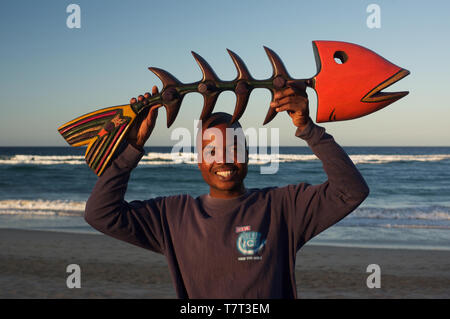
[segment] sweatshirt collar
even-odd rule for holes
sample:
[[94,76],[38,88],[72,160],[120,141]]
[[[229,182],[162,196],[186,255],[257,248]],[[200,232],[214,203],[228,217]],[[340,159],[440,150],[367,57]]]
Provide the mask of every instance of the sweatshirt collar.
[[241,203],[249,194],[250,193],[248,189],[245,189],[245,191],[243,194],[233,198],[228,199],[220,198],[216,198],[209,195],[211,194],[206,194],[202,196],[202,200],[205,205],[215,207],[223,207],[230,208],[237,204]]

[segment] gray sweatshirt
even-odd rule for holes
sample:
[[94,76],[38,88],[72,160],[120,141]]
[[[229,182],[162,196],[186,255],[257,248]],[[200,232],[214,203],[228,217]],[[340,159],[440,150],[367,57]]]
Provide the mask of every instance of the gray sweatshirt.
[[297,298],[295,275],[296,253],[306,242],[350,213],[368,196],[369,190],[363,178],[346,153],[323,128],[311,123],[301,132],[297,131],[296,136],[304,139],[317,157],[322,161],[328,180],[318,185],[303,183],[281,187],[271,187],[260,189],[247,189],[246,193],[234,199],[217,199],[206,194],[195,198],[186,194],[158,197],[142,201],[125,202],[124,198],[130,173],[145,153],[128,144],[98,180],[86,205],[85,219],[94,228],[108,235],[127,242],[165,255],[178,298]]

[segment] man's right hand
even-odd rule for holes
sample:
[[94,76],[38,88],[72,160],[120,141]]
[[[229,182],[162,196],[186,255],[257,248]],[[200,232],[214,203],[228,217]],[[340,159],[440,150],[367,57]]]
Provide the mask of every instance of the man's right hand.
[[[155,126],[158,113],[158,108],[162,106],[161,104],[158,104],[148,108],[140,113],[135,120],[134,124],[131,128],[127,138],[128,142],[135,147],[142,150],[146,141],[147,141],[153,130]],[[138,99],[134,98],[130,99],[130,104],[134,104],[138,101],[145,101],[153,95],[158,94],[158,90],[157,86],[153,86],[152,90],[152,94],[148,93],[139,96]]]

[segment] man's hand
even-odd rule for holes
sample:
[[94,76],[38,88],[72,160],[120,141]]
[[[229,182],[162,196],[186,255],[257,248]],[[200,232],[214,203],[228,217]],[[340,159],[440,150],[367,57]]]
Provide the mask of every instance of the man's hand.
[[278,112],[287,111],[290,117],[292,118],[293,124],[301,130],[302,130],[306,127],[310,120],[309,113],[308,98],[306,92],[306,85],[299,85],[298,83],[288,82],[288,87],[279,91],[275,92],[274,99],[272,103],[271,101],[270,107],[274,108]]
[[[128,142],[135,147],[142,150],[145,143],[149,137],[153,130],[155,126],[158,113],[158,108],[163,105],[159,104],[148,108],[140,113],[137,117],[132,127],[131,128],[127,138]],[[134,104],[138,101],[144,101],[144,103],[153,95],[158,94],[158,88],[154,85],[152,89],[152,94],[148,93],[148,92],[143,95],[140,95],[136,101],[135,97],[130,100],[130,104]]]

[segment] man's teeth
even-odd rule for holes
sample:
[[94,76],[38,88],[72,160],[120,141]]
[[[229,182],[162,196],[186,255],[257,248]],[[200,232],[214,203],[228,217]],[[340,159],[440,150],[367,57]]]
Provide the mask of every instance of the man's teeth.
[[229,177],[232,173],[234,171],[230,170],[228,171],[220,171],[216,172],[216,174],[221,176],[224,177]]

